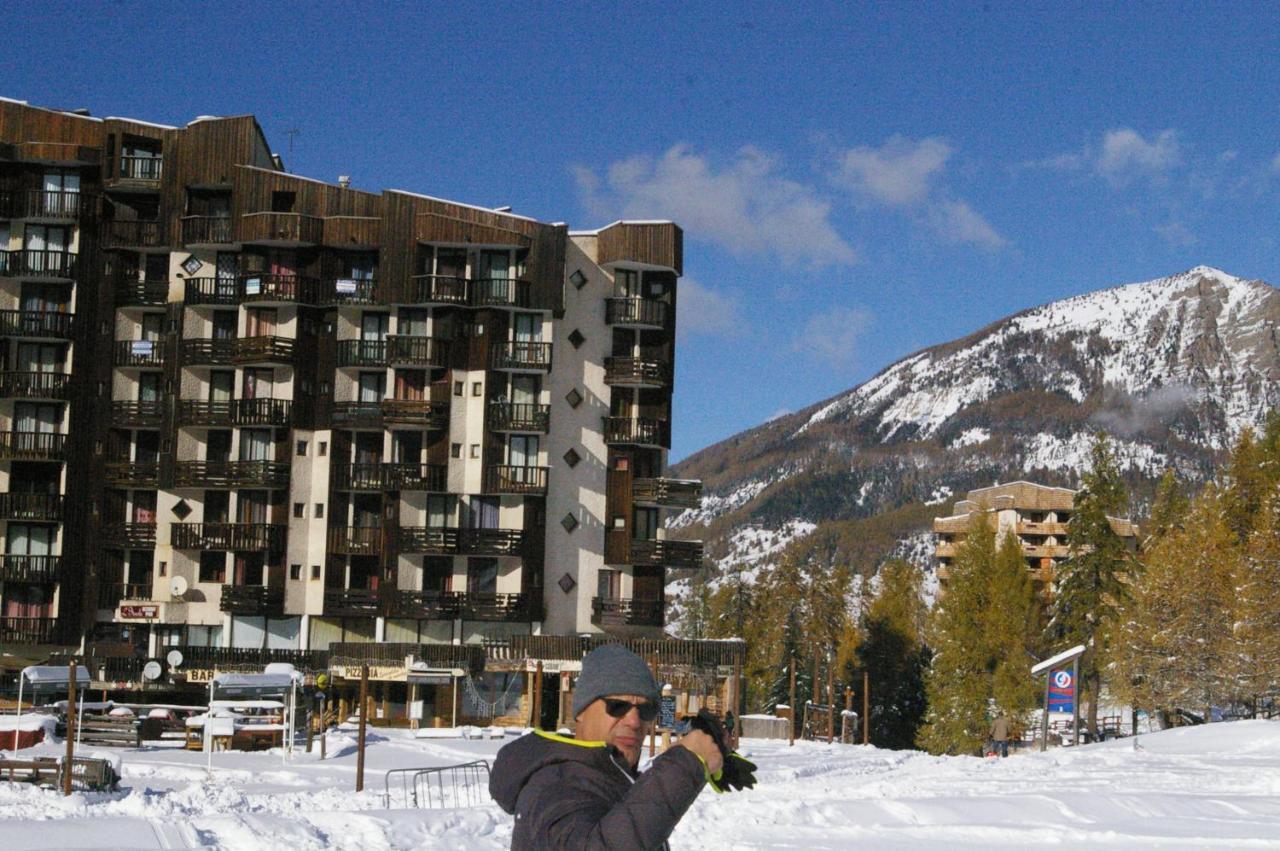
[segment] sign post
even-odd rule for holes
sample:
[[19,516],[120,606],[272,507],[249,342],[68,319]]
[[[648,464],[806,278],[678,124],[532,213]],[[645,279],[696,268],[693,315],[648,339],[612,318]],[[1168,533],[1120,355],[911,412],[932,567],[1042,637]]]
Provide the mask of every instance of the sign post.
[[1032,666],[1031,672],[1033,676],[1045,675],[1045,694],[1041,730],[1041,752],[1046,751],[1049,726],[1049,715],[1050,711],[1071,712],[1073,719],[1073,744],[1079,744],[1079,717],[1078,684],[1079,660],[1087,648],[1083,645],[1078,645]]
[[63,777],[63,796],[70,796],[72,792],[72,776],[74,761],[75,728],[77,720],[76,715],[76,690],[77,664],[73,659],[69,664],[66,736],[66,753]]

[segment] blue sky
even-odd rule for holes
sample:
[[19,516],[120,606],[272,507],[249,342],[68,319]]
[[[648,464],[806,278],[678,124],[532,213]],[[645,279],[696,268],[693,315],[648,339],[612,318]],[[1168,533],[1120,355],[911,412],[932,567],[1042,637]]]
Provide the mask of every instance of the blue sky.
[[686,230],[673,460],[770,417],[847,389],[917,348],[959,337],[1009,313],[1069,295],[1209,264],[1239,275],[1280,282],[1275,223],[1280,190],[1276,8],[1249,4],[734,4],[493,4],[15,4],[0,61],[0,94],[40,104],[181,124],[200,114],[255,113],[292,170],[326,180],[348,173],[360,189],[404,188],[591,228],[620,216],[675,218]]

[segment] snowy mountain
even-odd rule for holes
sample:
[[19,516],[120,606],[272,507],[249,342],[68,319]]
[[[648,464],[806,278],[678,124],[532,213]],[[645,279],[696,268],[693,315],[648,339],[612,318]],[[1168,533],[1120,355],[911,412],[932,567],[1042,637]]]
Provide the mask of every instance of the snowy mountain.
[[744,529],[786,534],[893,512],[901,518],[898,548],[925,560],[929,549],[909,540],[971,488],[1017,478],[1074,486],[1086,460],[1093,431],[1110,432],[1137,500],[1149,493],[1151,481],[1171,466],[1187,477],[1202,478],[1243,427],[1260,423],[1280,399],[1280,291],[1263,282],[1244,280],[1206,266],[1187,272],[1058,301],[1011,316],[962,339],[930,348],[902,359],[863,384],[802,411],[776,419],[703,450],[676,466],[674,475],[703,479],[707,492],[702,508],[672,519],[673,534],[705,538],[726,569],[734,565]]

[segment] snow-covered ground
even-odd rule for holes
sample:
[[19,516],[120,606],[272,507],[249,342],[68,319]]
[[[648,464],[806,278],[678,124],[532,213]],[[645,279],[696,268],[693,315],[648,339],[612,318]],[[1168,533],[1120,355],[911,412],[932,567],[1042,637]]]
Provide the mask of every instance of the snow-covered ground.
[[[754,791],[718,795],[705,790],[670,840],[673,848],[1026,848],[1051,844],[1096,848],[1185,847],[1280,848],[1280,721],[1247,721],[1168,731],[1125,740],[1041,754],[1018,754],[1005,761],[939,757],[850,746],[748,740],[743,748],[761,765]],[[176,750],[122,750],[124,780],[119,793],[72,795],[0,782],[0,844],[7,851],[22,849],[214,847],[231,849],[390,848],[507,848],[511,820],[493,804],[454,810],[385,809],[381,797],[383,773],[390,767],[440,765],[491,757],[503,741],[413,740],[406,731],[377,731],[370,736],[365,793],[354,794],[354,738],[348,733],[331,734],[328,760],[300,753],[286,766],[278,753],[216,754],[213,778],[206,777],[203,755]],[[53,744],[22,753],[58,751]]]

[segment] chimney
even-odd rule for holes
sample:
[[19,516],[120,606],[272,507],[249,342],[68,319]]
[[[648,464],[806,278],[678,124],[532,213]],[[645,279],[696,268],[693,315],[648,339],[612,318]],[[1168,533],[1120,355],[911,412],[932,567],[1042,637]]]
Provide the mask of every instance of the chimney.
[[350,175],[338,175],[337,182],[340,187],[345,189],[349,188],[351,180]]

